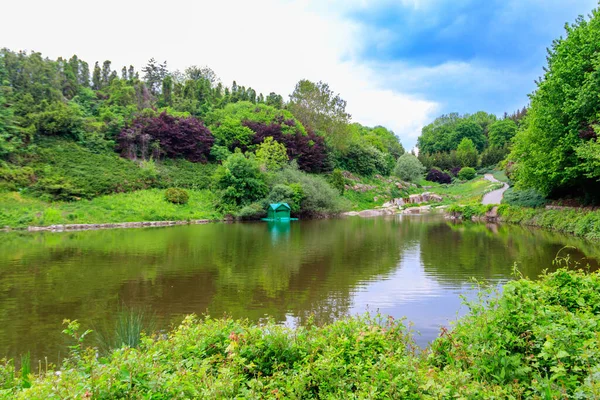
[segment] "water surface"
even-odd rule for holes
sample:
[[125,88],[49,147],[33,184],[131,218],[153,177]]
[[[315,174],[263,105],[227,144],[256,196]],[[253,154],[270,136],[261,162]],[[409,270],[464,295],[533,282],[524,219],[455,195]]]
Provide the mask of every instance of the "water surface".
[[425,345],[437,336],[440,328],[467,311],[461,304],[460,294],[473,296],[471,278],[499,285],[511,278],[514,263],[526,277],[536,277],[545,269],[553,270],[552,261],[558,252],[582,263],[597,266],[595,259],[600,259],[600,248],[594,244],[559,234],[520,227],[477,224],[454,224],[434,216],[393,216],[369,219],[355,218],[285,223],[218,224],[156,228],[55,233],[13,233],[0,235],[0,356],[17,357],[29,350],[34,360],[47,356],[55,361],[65,354],[65,341],[61,334],[63,318],[78,319],[85,328],[111,325],[122,307],[146,310],[154,314],[160,328],[166,328],[181,321],[182,316],[192,313],[260,320],[268,316],[281,323],[302,324],[312,315],[320,324],[351,314],[377,311],[397,317],[406,316],[420,334],[418,344]]

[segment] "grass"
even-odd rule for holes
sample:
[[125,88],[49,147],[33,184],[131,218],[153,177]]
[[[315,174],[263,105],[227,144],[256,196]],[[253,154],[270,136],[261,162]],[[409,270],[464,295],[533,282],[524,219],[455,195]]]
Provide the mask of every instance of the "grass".
[[506,284],[501,293],[482,290],[479,300],[469,303],[470,313],[456,322],[452,330],[442,328],[440,337],[425,351],[417,352],[411,334],[402,321],[378,315],[347,318],[320,327],[312,323],[293,329],[270,322],[260,325],[241,320],[187,317],[182,324],[167,335],[142,338],[138,348],[124,346],[101,358],[93,348],[87,348],[77,322],[71,321],[65,331],[74,341],[70,357],[63,362],[58,375],[53,367],[23,381],[11,361],[5,361],[0,370],[0,396],[18,399],[67,398],[260,398],[268,399],[333,398],[413,399],[462,398],[510,399],[597,398],[600,394],[600,337],[597,332],[600,321],[600,274],[560,269],[555,273],[542,276],[539,281],[520,279]]
[[70,202],[48,202],[16,192],[0,193],[0,226],[7,226],[11,228],[23,228],[29,226],[44,226],[58,224],[86,224],[178,220],[205,219],[217,219],[222,217],[214,207],[215,198],[214,194],[207,190],[188,190],[190,197],[188,203],[184,205],[178,205],[167,202],[164,197],[164,189],[149,189],[135,192],[101,196],[90,200],[82,200]]
[[461,204],[465,205],[472,204],[480,204],[484,194],[495,187],[494,184],[481,177],[469,181],[444,185],[435,185],[426,191],[435,193],[443,197],[443,201],[440,205],[457,204]]

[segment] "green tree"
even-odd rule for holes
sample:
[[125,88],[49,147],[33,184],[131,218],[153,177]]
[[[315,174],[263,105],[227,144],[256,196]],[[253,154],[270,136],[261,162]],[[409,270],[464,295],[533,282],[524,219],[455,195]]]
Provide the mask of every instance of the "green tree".
[[284,145],[274,140],[273,137],[266,137],[262,143],[258,147],[256,151],[256,158],[260,165],[269,171],[275,171],[280,169],[289,161],[287,151]]
[[555,40],[548,52],[548,65],[545,69],[545,74],[537,83],[537,90],[530,96],[531,104],[521,130],[515,136],[510,159],[516,163],[513,178],[518,186],[535,188],[544,195],[587,194],[600,199],[600,182],[597,175],[590,175],[590,168],[593,164],[596,154],[589,150],[595,147],[587,142],[597,141],[596,128],[600,113],[600,98],[597,91],[600,86],[600,11],[594,10],[588,19],[580,17],[572,24],[566,25],[566,37]]
[[351,117],[346,111],[346,101],[332,91],[328,84],[320,81],[316,83],[306,80],[302,80],[297,83],[293,92],[290,96],[290,100],[287,106],[294,116],[300,120],[305,127],[322,134],[330,144],[339,149],[346,147],[349,143],[350,136],[348,127]]
[[100,67],[98,62],[96,62],[94,68],[92,76],[92,89],[96,90],[100,90],[102,83],[102,75]]
[[398,160],[394,169],[394,175],[398,176],[401,180],[412,182],[416,182],[422,178],[425,172],[425,168],[418,158],[412,154],[408,153],[404,153]]
[[7,99],[7,95],[8,89],[4,64],[0,58],[0,159],[4,158],[14,151],[17,145],[15,136],[16,130],[14,123],[12,110],[9,106]]
[[217,170],[214,179],[216,188],[220,190],[221,207],[225,209],[249,204],[256,200],[264,197],[267,193],[267,186],[265,182],[265,177],[253,155],[248,157],[238,151],[229,156]]
[[462,167],[476,167],[478,160],[478,154],[477,149],[474,144],[472,140],[468,138],[463,138],[460,143],[456,151],[458,159]]
[[452,147],[458,151],[459,146],[463,139],[470,139],[475,146],[478,152],[481,152],[486,146],[486,139],[483,128],[478,124],[476,122],[467,120],[463,120],[456,125],[452,138]]
[[517,124],[511,119],[507,118],[505,119],[496,121],[489,127],[488,136],[489,143],[490,147],[497,147],[499,148],[509,144],[511,140],[517,132]]

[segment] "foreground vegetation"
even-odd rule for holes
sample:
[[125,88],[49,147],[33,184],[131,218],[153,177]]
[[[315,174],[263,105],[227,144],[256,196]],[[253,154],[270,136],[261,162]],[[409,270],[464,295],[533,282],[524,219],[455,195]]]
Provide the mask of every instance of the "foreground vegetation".
[[187,317],[180,326],[168,334],[143,337],[137,347],[121,347],[100,355],[92,348],[84,348],[88,334],[74,321],[68,321],[64,332],[72,338],[71,354],[59,369],[41,364],[32,375],[27,363],[18,371],[10,360],[4,362],[0,371],[0,388],[4,397],[33,399],[52,398],[413,398],[588,398],[600,395],[600,339],[596,333],[599,324],[600,275],[596,273],[573,272],[562,269],[535,282],[523,279],[507,283],[501,293],[488,297],[484,290],[479,301],[470,304],[471,312],[458,321],[452,330],[442,329],[441,335],[425,352],[417,352],[409,331],[401,321],[380,316],[348,318],[321,327],[312,324],[292,329],[270,323],[259,325],[237,320]]

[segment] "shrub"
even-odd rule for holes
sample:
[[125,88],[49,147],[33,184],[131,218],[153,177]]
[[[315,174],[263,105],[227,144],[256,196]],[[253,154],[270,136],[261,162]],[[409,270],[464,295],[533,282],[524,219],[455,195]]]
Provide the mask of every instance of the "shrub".
[[165,191],[165,200],[171,203],[176,204],[187,204],[189,197],[188,193],[185,190],[177,188],[170,188]]
[[246,206],[242,207],[236,215],[237,218],[244,220],[255,220],[266,217],[267,215],[266,209],[268,204],[265,200],[260,202],[256,202]]
[[253,155],[247,156],[239,151],[230,155],[226,160],[217,170],[214,176],[215,187],[220,190],[220,206],[226,208],[229,206],[235,207],[249,204],[263,197],[267,191],[267,186],[265,182],[265,175],[261,172],[258,164]]
[[[274,176],[274,180],[275,186],[280,185],[286,185],[292,189],[293,193],[290,206],[299,204],[299,213],[304,215],[315,216],[334,214],[338,213],[347,208],[344,201],[337,190],[330,186],[328,182],[322,177],[308,174],[288,166]],[[286,188],[286,193],[290,194]]]
[[269,171],[275,171],[281,169],[288,161],[287,151],[284,145],[273,140],[273,137],[266,137],[262,143],[258,147],[256,151],[256,157],[259,164]]
[[458,174],[458,178],[462,180],[470,180],[474,179],[476,175],[476,171],[474,168],[468,167],[463,167]]
[[163,112],[158,117],[146,116],[137,117],[131,124],[121,131],[117,139],[119,149],[124,157],[131,159],[141,158],[146,159],[152,156],[157,160],[163,154],[170,158],[184,158],[192,162],[207,162],[214,139],[209,129],[199,120],[193,117],[176,117]]
[[334,188],[338,189],[339,193],[343,195],[345,191],[346,180],[342,173],[343,172],[339,169],[335,169],[331,174],[329,177],[329,181]]
[[428,181],[435,182],[443,184],[447,184],[451,183],[452,179],[451,176],[435,168],[432,168],[428,173],[426,177],[427,182]]
[[348,150],[339,156],[339,163],[341,167],[351,172],[359,175],[368,177],[377,174],[386,175],[386,176],[390,174],[390,166],[388,160],[383,153],[372,146],[354,143],[349,146]]
[[504,194],[502,203],[515,206],[536,208],[545,206],[547,202],[545,198],[541,193],[534,189],[516,190],[513,188],[509,188]]
[[394,174],[404,181],[415,182],[422,178],[425,171],[425,167],[423,165],[416,156],[409,153],[404,153],[398,160],[394,169]]

